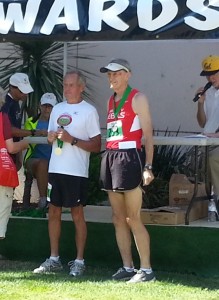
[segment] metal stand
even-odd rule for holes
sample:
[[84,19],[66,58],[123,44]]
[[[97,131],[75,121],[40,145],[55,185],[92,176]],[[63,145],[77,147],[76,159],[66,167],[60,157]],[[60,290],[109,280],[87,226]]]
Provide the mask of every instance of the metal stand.
[[23,208],[26,209],[30,207],[31,188],[33,182],[33,178],[31,174],[27,172],[26,172],[25,176],[26,176],[24,184],[24,188],[23,201]]
[[209,165],[208,161],[209,153],[209,146],[206,146],[205,149],[205,156],[204,154],[205,160],[205,183],[205,187],[207,196],[201,196],[197,197],[198,187],[198,177],[199,173],[198,164],[198,146],[194,146],[195,148],[195,158],[194,177],[194,190],[192,198],[188,206],[185,216],[185,225],[189,225],[189,215],[191,210],[194,203],[194,202],[201,201],[205,201],[210,199],[211,193],[211,185],[209,177]]

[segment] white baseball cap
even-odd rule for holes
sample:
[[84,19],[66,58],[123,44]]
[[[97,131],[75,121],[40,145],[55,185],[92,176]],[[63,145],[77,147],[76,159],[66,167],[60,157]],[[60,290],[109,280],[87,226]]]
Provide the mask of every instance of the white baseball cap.
[[16,73],[12,75],[9,80],[9,84],[18,88],[21,92],[25,94],[29,94],[29,93],[33,92],[33,89],[31,85],[30,84],[28,75],[24,73]]
[[100,72],[103,73],[105,73],[109,71],[115,72],[121,70],[123,70],[127,72],[131,72],[131,68],[128,61],[124,59],[118,58],[119,59],[114,59],[110,61],[110,62],[107,66],[100,68]]
[[40,102],[41,105],[48,104],[53,105],[51,106],[55,106],[57,104],[57,100],[55,94],[51,93],[46,93],[42,95]]

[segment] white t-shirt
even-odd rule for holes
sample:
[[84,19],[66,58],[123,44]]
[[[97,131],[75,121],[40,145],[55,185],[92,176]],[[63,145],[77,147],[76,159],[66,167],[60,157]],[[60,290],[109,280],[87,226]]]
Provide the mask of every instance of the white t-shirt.
[[[50,118],[48,129],[48,131],[57,131],[59,126],[63,126],[66,131],[72,136],[79,139],[84,140],[88,140],[93,137],[99,135],[100,133],[99,117],[95,108],[84,100],[79,103],[75,104],[70,104],[65,101],[58,104],[53,107]],[[62,152],[59,156],[55,154],[55,150],[58,146],[57,141],[55,141],[52,146],[52,152],[49,164],[49,173],[55,173],[78,176],[83,177],[88,177],[89,160],[90,152],[85,151],[75,145],[73,146],[69,143],[63,143]]]
[[204,109],[206,116],[206,123],[203,129],[203,132],[206,133],[215,133],[215,132],[219,127],[219,90],[218,90],[213,87],[210,88],[210,89],[206,91],[206,98],[204,104]]

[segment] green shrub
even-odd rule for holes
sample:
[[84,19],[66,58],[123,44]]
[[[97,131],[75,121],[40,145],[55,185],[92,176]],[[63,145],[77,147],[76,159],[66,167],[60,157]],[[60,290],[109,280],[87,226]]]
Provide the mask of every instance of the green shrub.
[[165,180],[161,178],[155,178],[153,182],[149,185],[146,187],[144,187],[143,199],[143,203],[141,207],[150,209],[163,206],[167,206],[169,201],[169,181]]
[[[169,145],[155,145],[154,148],[153,169],[153,173],[155,177],[153,181],[149,186],[145,187],[145,191],[146,191],[143,195],[143,207],[150,208],[154,208],[162,206],[169,206],[169,181],[173,173],[179,173],[184,174],[189,178],[193,175],[193,171],[194,167],[193,165],[194,161],[192,160],[194,147],[190,147]],[[167,129],[164,136],[170,136],[170,133]],[[176,136],[178,135],[179,131],[177,131]]]

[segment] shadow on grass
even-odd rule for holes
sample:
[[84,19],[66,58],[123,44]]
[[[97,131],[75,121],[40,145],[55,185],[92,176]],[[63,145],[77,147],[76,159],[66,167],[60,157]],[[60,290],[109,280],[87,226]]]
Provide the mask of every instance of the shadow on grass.
[[11,280],[13,275],[17,279],[31,280],[38,281],[52,282],[56,281],[59,282],[66,281],[73,282],[71,281],[77,282],[92,281],[96,282],[97,281],[101,282],[111,280],[111,277],[113,270],[105,268],[100,267],[100,268],[88,266],[86,268],[86,273],[81,277],[77,277],[69,276],[69,268],[67,264],[63,264],[63,270],[55,273],[34,274],[32,271],[40,265],[32,262],[26,262],[6,260],[0,260],[0,267],[1,271],[0,275],[0,279]]
[[218,290],[219,284],[219,276],[215,277],[206,277],[198,275],[192,274],[188,274],[174,273],[166,272],[158,271],[160,272],[155,272],[158,281],[175,285],[180,284],[180,285],[193,287],[212,290]]
[[[39,266],[35,263],[31,262],[14,261],[4,260],[0,260],[0,267],[1,271],[0,276],[0,280],[8,280],[10,281],[15,279],[18,280],[36,281],[48,283],[61,282],[73,282],[77,283],[84,282],[92,282],[99,283],[109,281],[111,281],[111,277],[115,269],[103,267],[87,266],[86,270],[86,274],[81,277],[77,277],[69,276],[69,268],[67,267],[67,263],[63,264],[64,267],[62,271],[55,273],[37,274],[33,274],[32,270]],[[192,274],[185,274],[165,272],[159,271],[155,271],[157,279],[156,283],[164,284],[188,286],[190,287],[206,289],[214,291],[214,290],[218,290],[219,282],[219,277],[213,277],[209,278]],[[121,284],[121,282],[114,281],[115,284]]]

